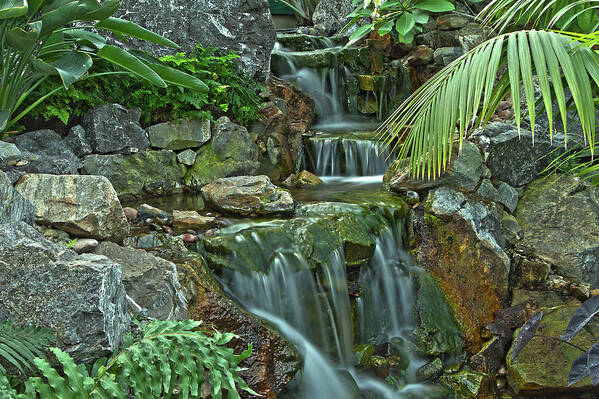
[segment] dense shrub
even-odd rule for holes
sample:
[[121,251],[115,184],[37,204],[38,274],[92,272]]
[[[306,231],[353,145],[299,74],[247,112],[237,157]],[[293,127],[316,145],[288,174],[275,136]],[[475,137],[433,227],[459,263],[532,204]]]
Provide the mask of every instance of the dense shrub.
[[[239,56],[232,52],[217,55],[217,48],[203,48],[198,45],[192,54],[179,53],[160,58],[167,65],[190,74],[201,79],[209,88],[209,92],[200,92],[174,86],[160,88],[130,74],[105,75],[83,80],[75,84],[68,90],[61,90],[31,111],[30,116],[35,119],[43,118],[47,121],[59,121],[66,126],[75,124],[92,107],[108,103],[118,103],[129,108],[139,107],[142,111],[141,123],[145,126],[184,117],[217,118],[225,114],[233,120],[244,125],[259,118],[258,109],[260,102],[258,94],[262,86],[239,74],[235,60]],[[47,80],[36,89],[42,95],[61,85],[59,78]],[[95,73],[117,70],[112,64],[98,62],[93,68]]]

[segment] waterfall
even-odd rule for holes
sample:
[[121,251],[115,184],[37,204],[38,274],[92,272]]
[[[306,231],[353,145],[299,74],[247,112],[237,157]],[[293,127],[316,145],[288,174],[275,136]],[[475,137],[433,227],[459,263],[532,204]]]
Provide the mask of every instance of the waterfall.
[[[375,252],[368,264],[363,266],[359,274],[360,297],[357,299],[353,313],[348,288],[345,258],[341,248],[332,252],[327,263],[314,270],[302,254],[264,243],[257,234],[240,234],[236,236],[244,246],[253,247],[262,259],[269,259],[269,264],[260,272],[246,272],[227,269],[222,276],[225,289],[251,312],[275,325],[278,330],[297,347],[304,361],[303,370],[295,383],[295,391],[284,397],[307,399],[360,399],[360,393],[370,392],[383,399],[400,399],[416,392],[426,393],[427,385],[404,383],[414,380],[415,370],[424,363],[413,356],[408,357],[409,365],[406,371],[406,379],[398,386],[392,386],[355,368],[352,359],[354,342],[375,344],[391,343],[406,353],[402,346],[415,326],[413,316],[414,293],[410,276],[411,259],[403,250],[403,219],[388,216],[386,225],[374,238],[376,243]],[[265,253],[263,248],[268,248],[273,252]]]
[[383,147],[376,141],[345,136],[321,137],[316,136],[308,139],[305,151],[304,167],[320,177],[349,176],[382,176],[386,171],[391,161],[389,149]]

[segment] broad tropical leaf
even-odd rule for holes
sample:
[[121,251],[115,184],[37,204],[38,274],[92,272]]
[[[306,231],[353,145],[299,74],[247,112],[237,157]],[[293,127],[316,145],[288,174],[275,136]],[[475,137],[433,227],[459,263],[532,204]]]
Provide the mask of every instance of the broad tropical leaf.
[[565,333],[562,337],[563,340],[569,341],[575,337],[580,331],[593,317],[599,313],[599,296],[594,296],[584,302],[574,313],[568,325]]
[[587,363],[587,367],[589,374],[591,378],[592,385],[599,385],[599,343],[596,343],[588,352]]
[[[537,75],[540,83],[542,99],[549,119],[553,120],[554,112],[551,106],[556,98],[562,122],[566,121],[566,95],[563,80],[572,94],[573,101],[582,123],[584,138],[589,145],[591,156],[594,151],[595,117],[592,92],[599,61],[598,56],[591,50],[558,33],[552,32],[529,30],[500,35],[480,45],[448,65],[407,98],[394,113],[378,130],[385,144],[391,147],[403,143],[398,153],[397,169],[408,166],[415,177],[428,178],[440,175],[447,166],[457,136],[460,150],[462,142],[469,132],[488,120],[494,113],[500,101],[511,91],[515,119],[518,125],[523,116],[521,109],[521,87],[523,87],[525,100],[534,105],[537,100],[533,84],[533,73]],[[527,115],[533,122],[537,112],[534,106],[529,105]],[[564,131],[567,135],[567,127],[564,122]]]
[[96,53],[98,56],[111,62],[143,78],[160,87],[167,87],[166,83],[161,79],[159,75],[136,57],[125,50],[111,45],[106,45]]
[[531,317],[522,327],[514,340],[512,347],[511,361],[513,362],[521,351],[526,345],[535,335],[543,316],[543,312],[539,312]]
[[117,34],[124,35],[140,39],[165,46],[175,48],[180,48],[177,44],[168,39],[142,27],[132,22],[112,17],[110,17],[98,22],[95,26],[97,28],[107,30]]
[[5,19],[19,17],[26,14],[28,10],[28,5],[27,0],[0,0],[0,20]]
[[575,360],[572,364],[569,373],[568,382],[568,386],[572,386],[586,377],[589,373],[587,364],[588,360],[588,352],[585,352]]

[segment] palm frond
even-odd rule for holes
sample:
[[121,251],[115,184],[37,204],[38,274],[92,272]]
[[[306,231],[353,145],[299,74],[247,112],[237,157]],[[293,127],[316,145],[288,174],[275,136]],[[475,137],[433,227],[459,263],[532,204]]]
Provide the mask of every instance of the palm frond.
[[481,12],[478,16],[484,26],[490,27],[502,33],[515,26],[536,28],[540,27],[555,28],[562,30],[569,30],[584,33],[589,33],[595,31],[599,25],[599,19],[594,12],[599,8],[599,0],[492,0]]
[[[41,350],[54,342],[54,338],[50,331],[39,327],[19,327],[10,322],[0,322],[0,358],[16,367],[22,374],[26,368],[32,370],[34,365],[33,360],[37,357],[43,358],[44,356]],[[5,368],[0,363],[0,374],[6,373]]]
[[489,120],[496,110],[498,105],[510,91],[516,121],[519,129],[522,116],[521,105],[521,86],[528,106],[527,115],[530,119],[534,138],[534,122],[537,113],[533,74],[537,76],[545,111],[548,115],[551,137],[554,114],[553,103],[557,102],[567,141],[566,104],[565,86],[570,90],[573,102],[580,117],[585,141],[593,155],[595,139],[595,116],[592,92],[592,82],[599,84],[599,57],[587,47],[581,46],[570,38],[555,32],[530,30],[503,34],[491,39],[465,54],[447,66],[412,94],[379,129],[384,145],[395,147],[401,143],[396,168],[408,166],[415,177],[430,178],[441,174],[446,167],[457,137],[460,150],[462,142],[469,132]]

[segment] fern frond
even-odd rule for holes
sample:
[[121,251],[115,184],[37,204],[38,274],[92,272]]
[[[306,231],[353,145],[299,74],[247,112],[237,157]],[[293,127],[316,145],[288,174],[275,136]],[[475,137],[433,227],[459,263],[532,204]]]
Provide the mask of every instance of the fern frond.
[[[44,358],[44,354],[40,351],[54,342],[54,338],[49,330],[37,327],[20,327],[11,322],[0,322],[0,357],[14,366],[23,374],[24,368],[29,370],[33,369],[33,362],[36,357]],[[0,363],[0,375],[7,372]]]
[[584,33],[589,33],[595,31],[599,25],[599,20],[595,14],[596,9],[599,8],[599,0],[492,0],[481,12],[478,16],[484,26],[490,27],[502,33],[516,26],[528,26],[534,28],[557,28],[563,30],[569,30]]
[[[236,335],[222,334],[216,331],[209,333],[199,329],[201,322],[189,320],[186,321],[157,321],[150,323],[144,328],[143,335],[139,341],[134,342],[129,338],[127,347],[103,366],[96,364],[92,367],[91,375],[84,366],[76,365],[71,357],[57,348],[51,349],[62,367],[62,374],[43,359],[35,359],[35,363],[43,377],[32,377],[26,383],[26,396],[18,396],[19,399],[37,398],[37,394],[44,398],[69,399],[73,398],[90,399],[127,399],[130,392],[136,397],[145,399],[171,398],[177,387],[179,398],[200,398],[201,388],[207,375],[212,387],[212,398],[219,399],[226,390],[228,399],[240,399],[238,388],[256,395],[237,373],[243,369],[237,365],[251,354],[251,345],[241,355],[235,355],[232,349],[224,346]],[[4,388],[0,379],[0,393]]]
[[534,138],[535,105],[535,94],[532,75],[534,70],[538,78],[544,107],[550,122],[550,136],[554,113],[552,105],[554,98],[557,102],[567,141],[566,104],[566,95],[563,81],[570,91],[577,111],[580,117],[585,141],[589,145],[590,153],[594,154],[595,132],[595,115],[592,92],[592,82],[599,85],[599,56],[589,49],[558,33],[531,30],[504,34],[487,41],[451,63],[412,94],[379,129],[385,145],[396,146],[402,143],[396,167],[408,166],[414,176],[422,178],[438,176],[445,169],[450,158],[456,133],[459,140],[459,147],[469,131],[479,126],[490,119],[502,99],[511,91],[514,114],[519,129],[522,116],[520,101],[521,85],[523,86]]

